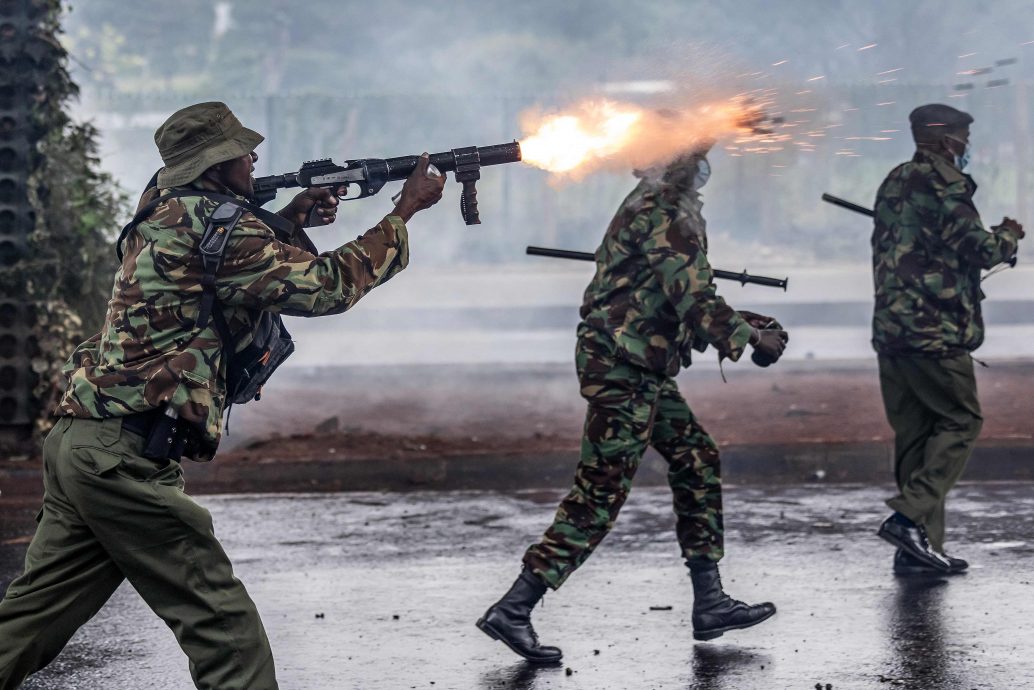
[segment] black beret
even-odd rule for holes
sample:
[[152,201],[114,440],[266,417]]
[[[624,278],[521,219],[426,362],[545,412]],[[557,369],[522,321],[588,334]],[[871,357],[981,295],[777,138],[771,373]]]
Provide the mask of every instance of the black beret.
[[969,114],[944,104],[927,104],[916,108],[910,113],[909,118],[913,135],[916,142],[925,142],[930,143],[938,141],[945,133],[966,129],[975,119]]

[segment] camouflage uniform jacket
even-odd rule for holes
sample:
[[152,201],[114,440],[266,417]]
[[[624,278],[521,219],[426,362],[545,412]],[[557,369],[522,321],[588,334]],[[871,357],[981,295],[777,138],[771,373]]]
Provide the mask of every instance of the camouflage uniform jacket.
[[944,358],[973,351],[983,343],[984,330],[980,303],[984,296],[980,286],[981,272],[1011,258],[1016,253],[1019,238],[1009,230],[987,232],[971,199],[977,187],[973,180],[942,156],[920,149],[912,160],[895,168],[881,185],[875,203],[875,227],[872,239],[875,297],[872,344],[878,353],[886,355],[915,355]]
[[[149,410],[167,403],[200,431],[205,446],[194,460],[210,460],[215,454],[226,395],[221,341],[212,320],[202,331],[195,328],[202,292],[202,263],[197,247],[205,228],[205,219],[219,203],[204,197],[200,194],[170,199],[160,204],[124,241],[124,259],[117,273],[102,331],[79,346],[64,368],[69,383],[55,413],[59,416],[106,418]],[[388,216],[358,239],[316,256],[295,244],[306,244],[301,237],[277,239],[272,229],[247,212],[233,230],[216,283],[217,308],[221,308],[233,333],[248,329],[256,309],[297,316],[316,316],[344,312],[372,289],[405,268],[409,259],[407,229],[400,217]],[[140,208],[157,195],[152,188],[141,201]]]
[[706,256],[707,241],[699,194],[672,186],[643,180],[622,203],[595,255],[597,271],[584,296],[578,337],[596,337],[613,344],[619,358],[654,372],[673,377],[681,367],[691,364],[691,348],[704,349],[709,344],[717,348],[720,358],[739,359],[751,337],[752,327],[716,293],[712,269]]

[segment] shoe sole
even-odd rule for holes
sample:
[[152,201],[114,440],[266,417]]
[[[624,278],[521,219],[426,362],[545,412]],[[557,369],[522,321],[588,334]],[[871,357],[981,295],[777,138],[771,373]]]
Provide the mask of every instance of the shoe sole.
[[[889,533],[882,531],[878,531],[876,535],[896,547],[906,552],[918,560],[925,563],[927,562],[923,553],[912,549],[909,543],[898,539]],[[949,566],[936,565],[930,564],[930,569],[936,572],[943,573],[947,573],[952,572]]]
[[952,576],[963,575],[967,573],[966,569],[947,570],[947,571],[937,569],[930,567],[903,567],[899,566],[893,568],[894,575],[902,577],[931,577]]
[[693,631],[693,638],[698,641],[707,641],[715,639],[730,631],[749,628],[759,624],[771,618],[777,611],[774,610],[762,618],[747,623],[736,625],[727,626],[722,628],[703,631]]
[[517,649],[502,635],[495,630],[491,625],[482,618],[476,622],[476,627],[494,640],[500,641],[517,654],[529,662],[539,664],[550,664],[562,661],[562,654],[555,657],[532,657],[528,656]]
[[894,568],[894,577],[953,577],[956,575],[966,575],[966,570],[937,570],[933,568]]

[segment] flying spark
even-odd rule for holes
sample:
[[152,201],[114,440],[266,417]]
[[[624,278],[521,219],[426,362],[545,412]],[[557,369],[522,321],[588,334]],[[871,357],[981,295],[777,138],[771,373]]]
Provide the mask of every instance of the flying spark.
[[859,52],[871,49],[879,45],[877,44],[879,43],[872,43],[858,48],[856,52]]

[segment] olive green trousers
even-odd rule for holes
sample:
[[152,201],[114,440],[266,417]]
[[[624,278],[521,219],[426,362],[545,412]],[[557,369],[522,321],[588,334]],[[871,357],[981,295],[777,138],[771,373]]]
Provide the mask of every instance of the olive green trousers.
[[981,430],[983,420],[978,399],[972,357],[967,354],[957,357],[940,359],[906,356],[880,356],[878,360],[882,395],[888,420],[895,433],[895,472],[899,494],[886,502],[889,507],[926,528],[931,545],[939,551],[943,551],[945,534],[945,506],[947,494],[960,478]]
[[228,558],[214,534],[210,513],[184,493],[180,463],[164,464],[140,457],[143,438],[122,428],[121,419],[96,420],[62,418],[44,442],[44,502],[36,532],[26,553],[24,573],[11,583],[0,605],[0,690],[16,689],[27,676],[42,668],[57,656],[71,636],[101,608],[126,578],[155,613],[170,626],[187,658],[196,687],[211,690],[265,690],[277,688],[271,650],[257,610],[241,582],[235,577]]

